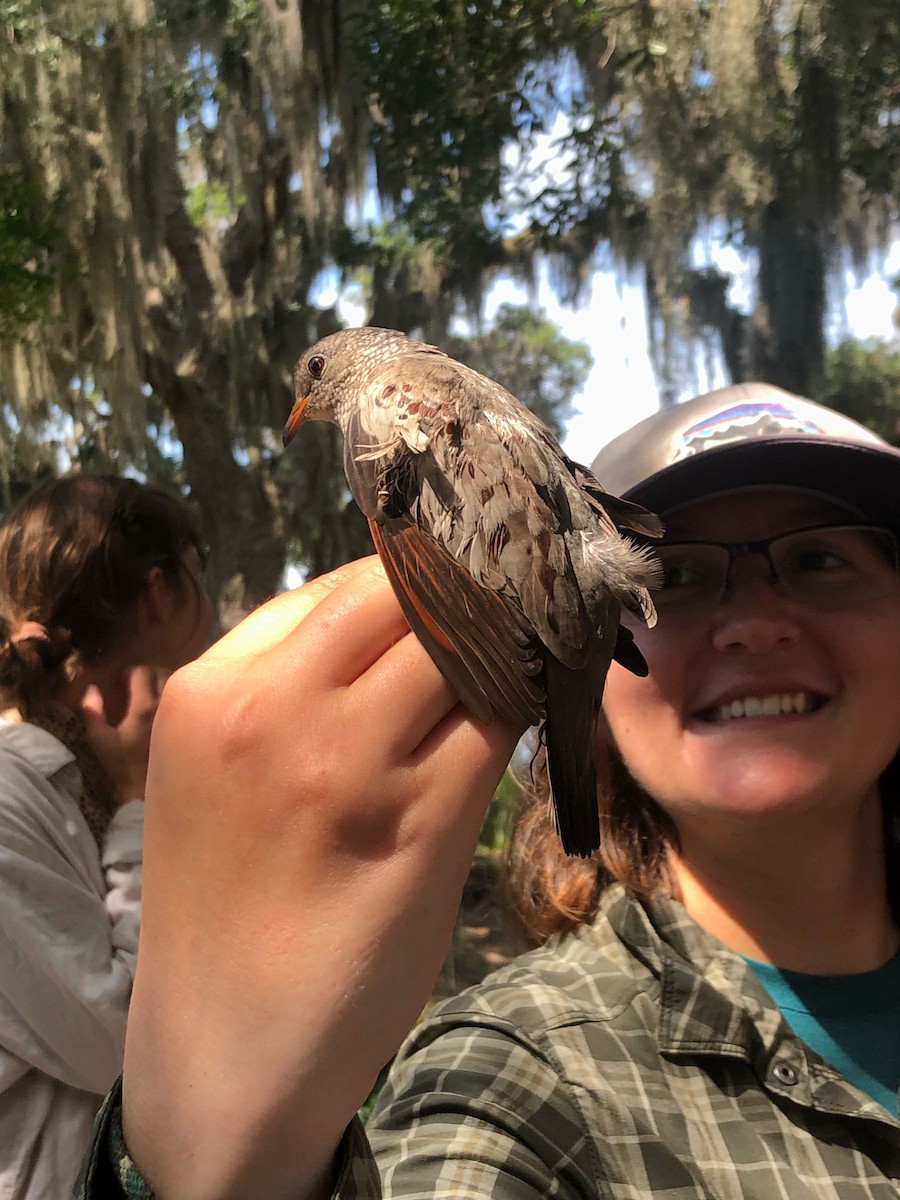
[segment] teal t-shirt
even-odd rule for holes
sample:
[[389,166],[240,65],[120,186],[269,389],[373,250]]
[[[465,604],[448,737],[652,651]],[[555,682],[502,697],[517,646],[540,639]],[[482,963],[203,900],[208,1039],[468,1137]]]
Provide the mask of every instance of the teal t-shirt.
[[898,1116],[898,1088],[900,1084],[900,953],[875,971],[845,976],[812,975],[786,970],[745,957],[795,1033],[851,1082],[878,1102],[894,1116]]

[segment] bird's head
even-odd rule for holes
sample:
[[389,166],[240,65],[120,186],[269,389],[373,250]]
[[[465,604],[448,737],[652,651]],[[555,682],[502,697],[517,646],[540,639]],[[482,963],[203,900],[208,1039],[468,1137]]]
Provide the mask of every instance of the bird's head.
[[286,447],[306,420],[327,420],[344,427],[344,418],[355,406],[357,393],[372,369],[398,356],[415,344],[401,331],[368,327],[340,330],[322,339],[307,349],[297,362],[293,375],[295,401],[283,430],[283,442]]

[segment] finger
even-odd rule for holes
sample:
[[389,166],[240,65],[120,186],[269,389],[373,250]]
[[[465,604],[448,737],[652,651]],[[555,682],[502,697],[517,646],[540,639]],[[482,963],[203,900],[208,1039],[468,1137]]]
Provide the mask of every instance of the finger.
[[[518,742],[517,732],[497,719],[489,727],[477,721],[459,704],[431,731],[409,763],[420,783],[418,791],[424,796],[436,796],[438,802],[410,806],[404,820],[406,836],[416,845],[440,844],[448,856],[465,857],[465,847],[475,842],[491,797],[495,792]],[[441,788],[441,780],[452,781],[452,786]]]
[[409,633],[409,627],[379,563],[372,571],[362,573],[347,584],[332,591],[307,615],[302,624],[288,635],[280,649],[285,661],[303,661],[311,681],[325,687],[343,687],[351,684],[377,663],[387,651]]
[[133,668],[129,676],[129,715],[136,713],[144,714],[155,710],[159,703],[165,681],[169,673],[149,666],[140,665]]
[[365,574],[382,570],[375,555],[347,564],[298,588],[278,595],[255,610],[205,652],[201,661],[212,662],[263,654],[271,648],[278,645],[302,623],[311,612],[331,594]]
[[497,718],[488,726],[474,719],[460,703],[437,724],[419,746],[412,760],[413,765],[423,765],[434,762],[436,758],[445,761],[447,771],[470,781],[476,780],[483,771],[494,770],[498,761],[502,762],[501,774],[508,764],[522,733]]
[[[277,606],[273,602],[266,606],[272,612],[260,630],[265,643],[255,636],[240,645],[238,655],[249,644],[251,657],[260,660],[268,650],[278,650],[278,679],[289,684],[297,669],[303,669],[307,687],[340,688],[352,683],[408,632],[408,626],[377,558],[372,557],[345,579],[337,579],[333,574],[279,598],[283,603]],[[211,657],[207,655],[199,662],[232,661],[231,654],[221,652]],[[260,668],[273,675],[269,662],[263,662]]]
[[124,672],[104,681],[102,685],[90,685],[82,697],[81,706],[83,712],[93,714],[101,718],[105,724],[111,728],[116,728],[127,714],[129,702],[128,677]]
[[92,716],[101,718],[106,725],[105,710],[103,698],[99,688],[92,684],[88,686],[83,695],[81,702],[82,711],[84,711],[86,720],[89,720]]
[[82,704],[82,713],[85,734],[89,743],[96,752],[99,746],[106,743],[110,738],[115,736],[114,731],[107,721],[104,712],[101,698],[99,706],[91,704]]
[[390,713],[390,719],[384,722],[385,753],[396,761],[414,754],[418,747],[460,702],[458,697],[414,634],[407,630],[404,635],[381,654],[349,687],[349,698],[357,705],[362,717],[367,713]]

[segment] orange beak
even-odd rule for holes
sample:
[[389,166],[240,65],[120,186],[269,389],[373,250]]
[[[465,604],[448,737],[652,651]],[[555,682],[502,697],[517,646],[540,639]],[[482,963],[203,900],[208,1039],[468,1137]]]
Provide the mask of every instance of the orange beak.
[[282,432],[282,440],[285,447],[291,442],[304,419],[304,413],[310,398],[309,394],[296,398]]

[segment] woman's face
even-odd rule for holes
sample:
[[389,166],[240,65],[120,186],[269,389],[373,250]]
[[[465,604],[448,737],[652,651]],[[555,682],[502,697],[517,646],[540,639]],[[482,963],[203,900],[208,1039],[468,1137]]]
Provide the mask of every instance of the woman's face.
[[[829,806],[856,808],[873,795],[875,783],[900,746],[900,578],[886,559],[873,554],[871,580],[853,605],[804,603],[770,583],[768,564],[756,553],[734,560],[729,591],[699,614],[663,610],[655,629],[630,625],[649,666],[649,676],[641,680],[614,662],[607,681],[603,712],[630,773],[670,814],[683,837],[692,830],[707,831],[717,819],[733,824],[735,818],[775,819],[825,813]],[[735,493],[698,502],[668,517],[666,541],[694,539],[744,543],[824,522],[854,519],[836,504],[787,490]]]
[[192,546],[183,555],[178,589],[168,583],[157,568],[148,582],[151,595],[151,608],[155,615],[152,624],[145,627],[145,633],[140,645],[135,650],[137,661],[146,662],[172,672],[193,660],[208,647],[213,617],[213,605],[202,583],[202,568],[198,552]]
[[166,675],[187,664],[204,651],[209,644],[213,613],[212,603],[202,583],[202,568],[197,551],[191,547],[182,557],[180,587],[173,587],[158,566],[152,569],[147,578],[144,593],[138,602],[133,626],[124,639],[120,647],[97,659],[70,684],[63,688],[56,698],[75,710],[82,706],[86,686],[98,688],[104,717],[110,725],[117,725],[128,711],[131,671],[137,666],[154,669]]

